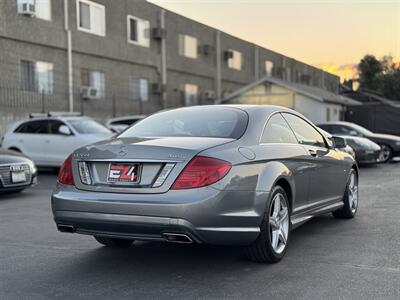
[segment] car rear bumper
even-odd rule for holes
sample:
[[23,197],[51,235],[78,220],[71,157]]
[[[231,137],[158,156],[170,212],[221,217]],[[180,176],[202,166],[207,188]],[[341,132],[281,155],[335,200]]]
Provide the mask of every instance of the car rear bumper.
[[261,221],[264,214],[266,201],[268,193],[264,192],[234,191],[220,191],[209,187],[192,190],[169,191],[163,194],[125,194],[86,192],[71,187],[62,186],[57,188],[52,197],[52,205],[55,222],[59,225],[68,226],[74,232],[83,234],[151,241],[165,241],[165,233],[174,233],[187,235],[193,242],[199,243],[216,244],[245,245],[255,240],[259,234]]

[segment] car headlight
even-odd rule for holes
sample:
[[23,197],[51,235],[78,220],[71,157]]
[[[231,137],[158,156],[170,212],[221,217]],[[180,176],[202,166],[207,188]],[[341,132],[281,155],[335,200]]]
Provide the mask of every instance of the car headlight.
[[36,165],[32,162],[29,163],[29,164],[31,172],[31,174],[33,174],[37,173],[37,169]]

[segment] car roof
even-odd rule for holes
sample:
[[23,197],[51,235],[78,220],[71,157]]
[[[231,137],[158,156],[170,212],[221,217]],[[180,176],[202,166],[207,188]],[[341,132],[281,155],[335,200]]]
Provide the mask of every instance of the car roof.
[[170,110],[178,109],[193,108],[197,108],[199,109],[207,107],[218,108],[234,108],[242,110],[248,112],[248,113],[264,111],[262,112],[269,114],[276,112],[288,112],[300,115],[299,113],[291,109],[282,106],[268,105],[263,105],[243,104],[219,104],[215,105],[204,105],[175,108]]
[[329,121],[331,122],[326,122],[320,123],[316,126],[329,125],[347,125],[351,126],[355,123],[343,121]]
[[125,120],[136,119],[142,119],[147,117],[147,115],[130,115],[128,116],[123,116],[119,117],[111,118],[107,120],[107,123],[111,123],[112,122]]

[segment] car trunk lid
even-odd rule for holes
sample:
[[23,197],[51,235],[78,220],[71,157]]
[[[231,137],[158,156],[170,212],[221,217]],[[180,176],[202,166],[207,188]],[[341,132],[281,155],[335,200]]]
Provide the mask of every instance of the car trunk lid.
[[[73,170],[76,188],[84,190],[102,192],[129,193],[162,193],[168,190],[182,170],[191,159],[199,153],[204,150],[233,141],[235,139],[223,138],[185,137],[165,137],[161,138],[120,138],[96,143],[77,150],[74,154]],[[132,175],[128,181],[123,181],[127,174]],[[86,176],[90,178],[88,183]]]

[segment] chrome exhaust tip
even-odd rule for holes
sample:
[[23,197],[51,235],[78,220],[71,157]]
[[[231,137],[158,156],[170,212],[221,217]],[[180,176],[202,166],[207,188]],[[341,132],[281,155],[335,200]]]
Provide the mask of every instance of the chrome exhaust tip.
[[60,232],[73,233],[75,232],[74,226],[70,225],[61,224],[57,224],[57,228]]
[[184,243],[189,244],[193,243],[193,241],[189,236],[185,234],[175,233],[163,233],[163,235],[164,239],[168,242],[179,243]]

